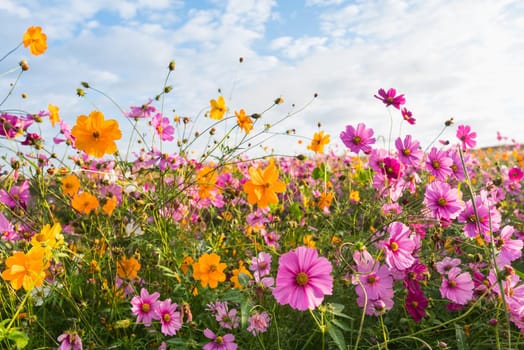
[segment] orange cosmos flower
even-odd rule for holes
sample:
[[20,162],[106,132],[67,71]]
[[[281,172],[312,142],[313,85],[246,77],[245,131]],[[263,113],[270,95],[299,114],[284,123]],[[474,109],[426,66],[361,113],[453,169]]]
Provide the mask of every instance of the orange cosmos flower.
[[24,47],[29,47],[30,53],[34,55],[39,55],[45,52],[47,48],[47,41],[46,43],[47,38],[46,34],[43,33],[41,27],[37,26],[30,26],[26,31],[23,36],[22,40]]
[[235,111],[235,114],[237,118],[237,123],[240,128],[246,132],[248,135],[253,128],[253,121],[250,117],[246,115],[244,109],[239,110],[241,111]]
[[138,271],[140,270],[141,266],[139,262],[136,258],[132,257],[128,259],[128,258],[124,256],[118,261],[117,266],[117,274],[120,278],[125,279],[132,280],[138,278]]
[[253,277],[249,270],[247,270],[245,266],[243,261],[239,261],[239,268],[237,269],[233,269],[232,272],[232,277],[230,277],[230,280],[233,284],[233,288],[242,289],[243,289],[243,287],[239,280],[239,275],[242,274],[246,275],[250,279],[254,278]]
[[219,96],[217,100],[212,99],[211,101],[210,99],[211,110],[209,111],[209,115],[211,119],[217,120],[221,120],[226,112],[227,110],[223,96]]
[[324,146],[330,142],[330,136],[329,134],[325,134],[325,136],[323,131],[322,131],[315,133],[311,142],[307,147],[307,149],[311,150],[316,153],[323,153],[324,151]]
[[323,192],[318,199],[318,207],[321,209],[323,209],[330,206],[334,196],[333,192]]
[[52,127],[54,127],[56,123],[60,122],[59,111],[59,107],[51,104],[49,104],[48,107],[49,113],[50,111],[49,120],[51,121]]
[[199,187],[199,195],[202,199],[211,197],[211,191],[215,190],[215,186],[217,179],[217,174],[214,168],[208,167],[207,166],[200,169],[197,174],[197,183]]
[[89,193],[83,192],[79,195],[75,195],[72,200],[72,207],[79,212],[85,214],[89,214],[93,210],[99,207],[99,202],[97,198]]
[[117,151],[117,147],[115,141],[121,138],[122,134],[117,121],[112,119],[110,120],[105,120],[102,112],[96,111],[92,111],[89,116],[81,115],[77,118],[77,124],[72,128],[71,133],[75,138],[75,146],[76,148],[85,152],[89,155],[99,158],[103,157],[106,154],[112,154]]
[[263,170],[259,168],[250,167],[249,172],[250,176],[250,180],[246,181],[243,186],[244,191],[248,196],[248,202],[251,204],[257,204],[259,208],[264,208],[271,204],[278,204],[278,198],[276,194],[284,192],[286,188],[284,183],[278,180],[279,175],[273,160],[271,160],[266,168]]
[[62,229],[60,223],[56,223],[51,227],[48,223],[43,227],[40,232],[34,235],[31,240],[31,245],[34,247],[39,247],[43,249],[46,258],[50,259],[52,256],[52,249],[58,248],[64,244],[64,238],[61,233]]
[[218,286],[218,282],[225,282],[226,276],[223,272],[227,265],[224,263],[220,263],[220,257],[214,253],[210,254],[206,253],[199,258],[198,262],[193,263],[193,278],[196,280],[200,280],[202,287],[205,287],[209,285],[210,288],[215,288]]
[[75,175],[69,175],[62,179],[62,183],[61,188],[64,193],[70,196],[73,196],[77,194],[77,193],[80,188],[80,182],[77,176]]
[[16,290],[20,289],[22,287],[27,291],[31,290],[35,287],[41,286],[46,275],[45,269],[50,265],[44,262],[44,257],[45,253],[43,249],[34,247],[26,254],[22,252],[16,252],[5,260],[6,270],[2,272],[2,278],[7,281],[10,281],[11,286]]
[[115,196],[112,196],[107,198],[106,199],[105,203],[102,207],[102,211],[108,215],[111,216],[113,212],[117,205],[117,200]]

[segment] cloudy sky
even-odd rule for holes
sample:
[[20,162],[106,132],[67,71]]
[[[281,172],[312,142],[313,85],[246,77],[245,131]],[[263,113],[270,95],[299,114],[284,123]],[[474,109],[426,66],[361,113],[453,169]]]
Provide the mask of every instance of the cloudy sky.
[[[31,67],[4,108],[18,108],[30,111],[46,109],[48,103],[59,105],[62,119],[73,125],[78,114],[87,114],[94,108],[100,108],[108,118],[123,119],[117,109],[100,96],[90,93],[86,100],[75,96],[80,81],[86,81],[110,95],[126,110],[132,105],[140,105],[160,92],[170,59],[176,60],[176,70],[168,83],[174,87],[165,102],[165,114],[171,117],[175,114],[195,118],[200,114],[198,130],[210,124],[202,115],[221,89],[231,111],[243,108],[249,114],[263,111],[280,95],[286,102],[268,112],[264,121],[274,123],[307,104],[318,93],[316,100],[302,111],[286,119],[275,131],[294,128],[306,141],[299,145],[296,137],[277,137],[267,143],[278,153],[298,154],[306,152],[306,142],[319,127],[331,135],[333,147],[340,145],[339,134],[347,124],[362,122],[387,139],[392,118],[393,138],[410,133],[426,147],[438,135],[447,119],[454,117],[455,124],[439,138],[453,140],[457,125],[468,123],[476,133],[479,146],[497,145],[497,130],[504,136],[522,141],[524,101],[521,90],[524,73],[524,3],[518,0],[424,0],[279,0],[209,0],[193,1],[171,0],[52,0],[46,1],[0,0],[1,55],[17,45],[28,25],[40,25],[48,37],[48,52],[34,58],[22,47],[1,63],[0,72],[15,66],[21,58],[28,58]],[[379,88],[391,88],[406,95],[406,106],[417,120],[416,125],[402,124],[399,111],[389,108],[373,97]],[[15,75],[0,76],[0,94],[6,92]],[[29,99],[20,98],[21,92],[28,93]]]

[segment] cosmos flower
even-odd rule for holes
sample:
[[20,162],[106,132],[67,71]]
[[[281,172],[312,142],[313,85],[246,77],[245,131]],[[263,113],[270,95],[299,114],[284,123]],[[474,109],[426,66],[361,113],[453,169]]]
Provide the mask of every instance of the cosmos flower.
[[235,339],[234,335],[229,333],[222,336],[218,336],[212,331],[208,328],[206,328],[203,333],[207,338],[213,340],[205,345],[204,344],[203,350],[236,350],[238,346],[234,341]]
[[75,139],[75,147],[94,157],[100,158],[104,156],[104,154],[112,154],[117,151],[117,147],[115,141],[120,139],[122,135],[117,121],[112,119],[110,120],[105,120],[102,112],[96,111],[92,111],[89,116],[82,115],[77,118],[76,125],[71,129],[71,134]]
[[390,268],[393,267],[401,271],[406,269],[415,263],[415,257],[413,256],[413,252],[416,246],[414,241],[410,236],[411,232],[407,226],[400,222],[393,222],[388,226],[387,231],[389,234],[389,238],[384,241],[383,244],[386,256],[386,262]]
[[383,89],[382,88],[378,90],[378,95],[380,96],[374,95],[374,97],[382,101],[386,106],[387,107],[391,105],[397,109],[400,109],[400,105],[404,104],[405,103],[405,99],[403,94],[397,96],[396,94],[396,90],[394,88],[390,88],[387,92]]
[[136,323],[142,322],[145,326],[150,326],[152,323],[152,321],[156,315],[155,311],[158,307],[159,303],[158,299],[160,295],[157,291],[151,294],[144,288],[142,288],[139,296],[134,296],[131,302],[132,307],[131,310],[133,314],[137,316]]
[[59,107],[51,104],[48,105],[49,115],[49,119],[53,127],[54,127],[56,123],[60,122],[59,111]]
[[14,252],[12,256],[9,256],[5,261],[6,270],[3,271],[1,276],[4,280],[9,281],[12,287],[17,290],[23,287],[26,291],[31,291],[34,287],[38,287],[42,285],[46,275],[45,271],[49,265],[49,263],[44,262],[45,254],[44,250],[38,247],[33,247],[27,254],[19,251]]
[[253,128],[253,121],[250,116],[246,115],[244,109],[239,110],[241,111],[235,111],[235,115],[237,118],[237,125],[248,135]]
[[219,96],[217,100],[212,99],[211,101],[210,99],[210,104],[211,108],[209,112],[209,117],[212,119],[217,120],[221,120],[226,112],[227,108],[223,96]]
[[156,113],[151,119],[151,124],[155,130],[160,137],[162,141],[174,141],[174,127],[170,123],[169,118],[163,117],[161,113]]
[[60,344],[57,350],[82,350],[83,348],[82,340],[81,339],[77,332],[70,331],[66,331],[57,338],[57,341],[61,343]]
[[469,126],[459,125],[457,131],[456,135],[458,139],[462,142],[462,149],[465,150],[468,148],[474,148],[476,144],[476,140],[473,139],[477,136],[476,132],[471,132],[471,127]]
[[266,332],[270,324],[270,318],[267,312],[264,311],[260,313],[256,312],[254,312],[248,319],[249,325],[246,330],[250,332],[254,335],[252,336],[257,336],[257,334]]
[[284,183],[278,180],[279,174],[273,160],[271,160],[266,168],[262,170],[261,168],[250,167],[249,170],[250,179],[245,182],[243,186],[243,190],[248,196],[248,200],[249,204],[256,204],[261,208],[267,207],[270,204],[277,204],[278,200],[277,193],[281,193],[285,191],[286,187]]
[[459,198],[459,194],[457,189],[451,187],[448,183],[437,180],[435,180],[426,187],[425,197],[423,202],[430,211],[432,216],[438,219],[454,219],[459,215],[464,207],[463,201]]
[[307,147],[307,149],[312,151],[316,153],[322,154],[324,151],[324,146],[330,142],[330,135],[328,134],[324,134],[324,131],[320,131],[315,133],[311,142]]
[[26,31],[23,36],[22,40],[24,47],[29,47],[30,53],[36,56],[44,53],[47,49],[47,38],[46,34],[42,32],[42,28],[39,26],[30,26]]
[[220,256],[214,253],[209,254],[207,253],[201,256],[198,261],[193,263],[193,278],[200,281],[203,288],[209,285],[212,289],[217,287],[219,282],[224,282],[226,278],[224,271],[227,266],[225,263],[220,263]]
[[450,269],[447,275],[443,277],[441,285],[439,289],[443,298],[446,298],[457,304],[464,305],[473,298],[473,292],[474,284],[470,275],[469,272],[462,272],[459,267],[454,267]]
[[178,306],[176,303],[171,303],[171,299],[167,299],[160,302],[155,309],[156,319],[160,320],[161,324],[161,332],[165,335],[176,335],[176,332],[182,327],[181,320],[180,311],[175,311]]
[[358,154],[361,151],[367,154],[371,153],[371,145],[375,143],[375,138],[373,138],[374,131],[370,128],[366,128],[365,124],[359,123],[356,128],[350,125],[346,126],[346,130],[340,133],[340,137],[343,143],[353,152]]

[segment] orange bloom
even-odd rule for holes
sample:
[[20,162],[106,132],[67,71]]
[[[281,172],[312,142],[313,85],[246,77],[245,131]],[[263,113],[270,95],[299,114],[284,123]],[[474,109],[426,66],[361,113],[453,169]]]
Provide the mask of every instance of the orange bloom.
[[34,235],[31,240],[31,245],[34,247],[38,247],[42,248],[45,254],[46,258],[51,258],[52,254],[51,250],[59,247],[64,244],[64,238],[61,233],[62,229],[60,223],[56,223],[51,227],[48,223],[43,227],[40,232]]
[[62,179],[62,183],[61,187],[63,192],[68,195],[71,196],[75,196],[80,188],[80,182],[77,176],[75,175],[69,175]]
[[217,120],[221,120],[226,112],[227,110],[223,96],[219,96],[217,100],[211,99],[213,100],[210,100],[211,109],[209,112],[209,117],[212,119]]
[[49,120],[51,121],[52,127],[54,127],[56,123],[60,122],[59,111],[59,107],[51,104],[49,104],[48,107],[49,113],[50,111]]
[[128,259],[124,256],[118,261],[117,266],[117,275],[121,278],[130,280],[138,278],[138,271],[140,270],[141,266],[139,262],[136,258],[132,257]]
[[333,198],[334,196],[333,192],[323,192],[320,196],[318,200],[318,207],[321,209],[323,209],[330,206]]
[[47,47],[47,41],[46,43],[47,38],[46,34],[43,33],[41,27],[37,26],[30,26],[26,31],[23,36],[22,40],[24,47],[29,47],[30,53],[34,55],[38,55],[42,54],[46,51]]
[[215,185],[217,180],[217,174],[213,167],[206,167],[200,169],[197,174],[197,183],[199,187],[199,195],[202,199],[211,197],[211,191],[216,189]]
[[198,262],[193,263],[193,278],[196,280],[200,280],[202,287],[205,287],[209,285],[210,288],[215,288],[218,286],[218,282],[225,282],[226,276],[223,272],[227,265],[224,263],[220,263],[220,257],[214,253],[210,254],[206,253],[199,258]]
[[99,207],[99,202],[97,198],[89,193],[83,192],[79,195],[75,195],[72,200],[72,207],[79,212],[85,214],[89,214],[93,210]]
[[183,260],[181,265],[181,269],[184,275],[187,275],[189,268],[190,265],[191,267],[194,262],[193,258],[189,256],[186,256]]
[[233,269],[232,272],[232,277],[230,277],[230,280],[233,284],[233,288],[242,289],[243,289],[243,287],[239,279],[239,275],[242,274],[246,275],[249,279],[253,278],[253,277],[249,270],[247,270],[245,266],[243,261],[239,261],[239,268],[237,269]]
[[244,109],[241,109],[239,112],[235,111],[235,114],[237,118],[237,123],[240,128],[246,132],[248,135],[253,128],[253,121],[250,117],[246,115]]
[[330,142],[330,136],[329,134],[325,134],[325,136],[323,131],[322,131],[315,133],[311,142],[307,147],[307,149],[311,150],[316,153],[323,153],[324,151],[324,146]]
[[258,168],[250,167],[249,171],[250,179],[244,183],[243,188],[244,192],[248,194],[248,202],[251,204],[257,204],[259,208],[264,208],[271,204],[278,204],[278,198],[276,193],[281,193],[285,191],[286,187],[284,183],[278,180],[279,175],[272,159],[264,170]]
[[45,253],[43,249],[39,248],[32,248],[27,254],[20,252],[16,252],[5,260],[6,270],[2,272],[2,278],[7,281],[10,281],[11,286],[16,290],[20,289],[22,287],[27,291],[31,290],[35,287],[42,286],[46,274],[45,269],[50,265],[44,262],[44,257]]
[[102,112],[96,111],[92,111],[89,116],[81,115],[77,118],[77,124],[72,128],[71,133],[75,138],[75,146],[76,148],[85,152],[89,155],[99,158],[103,157],[106,154],[112,154],[117,151],[117,147],[115,141],[121,138],[122,134],[117,121],[112,119],[110,120],[105,120]]
[[305,235],[307,236],[303,237],[303,241],[304,245],[308,247],[309,248],[315,248],[316,244],[316,242],[313,237],[313,235]]
[[113,212],[117,205],[117,200],[115,196],[110,196],[112,197],[106,198],[105,204],[102,207],[102,211],[108,215],[111,216]]

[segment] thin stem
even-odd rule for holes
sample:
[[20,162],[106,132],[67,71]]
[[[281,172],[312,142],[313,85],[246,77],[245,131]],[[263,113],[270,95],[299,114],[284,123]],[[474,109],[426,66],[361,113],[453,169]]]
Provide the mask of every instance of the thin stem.
[[8,52],[1,58],[0,57],[0,62],[2,61],[12,53],[18,49],[23,43],[24,42],[20,42],[17,46]]

